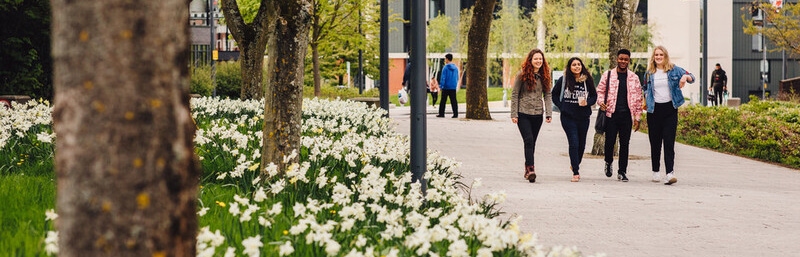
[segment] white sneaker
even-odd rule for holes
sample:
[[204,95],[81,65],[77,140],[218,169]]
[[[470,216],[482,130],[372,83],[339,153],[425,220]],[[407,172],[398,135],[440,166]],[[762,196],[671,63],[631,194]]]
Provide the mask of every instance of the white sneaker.
[[652,182],[661,182],[662,180],[662,179],[659,172],[653,172],[653,175]]
[[666,185],[670,185],[673,184],[677,182],[677,178],[674,176],[674,172],[670,173],[667,173],[666,177],[664,181],[665,186]]

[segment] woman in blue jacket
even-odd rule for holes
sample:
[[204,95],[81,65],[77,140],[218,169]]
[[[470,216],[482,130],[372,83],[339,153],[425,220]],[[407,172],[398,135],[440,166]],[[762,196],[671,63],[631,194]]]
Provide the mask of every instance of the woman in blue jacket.
[[643,86],[643,90],[645,94],[645,105],[647,112],[648,133],[651,146],[651,159],[653,171],[653,182],[660,182],[661,178],[659,173],[660,165],[661,148],[663,143],[666,174],[664,183],[668,185],[676,183],[677,179],[674,174],[674,144],[676,135],[678,116],[678,108],[685,103],[682,89],[686,83],[693,83],[695,79],[694,75],[670,62],[667,50],[662,46],[656,46],[651,57]]
[[562,127],[567,135],[571,168],[573,175],[572,182],[576,182],[580,181],[579,168],[585,148],[587,134],[589,126],[589,117],[592,115],[591,106],[595,104],[597,99],[597,94],[593,79],[580,58],[574,57],[568,60],[565,70],[565,75],[558,79],[553,87],[552,94],[553,103],[558,107],[561,113],[560,118]]

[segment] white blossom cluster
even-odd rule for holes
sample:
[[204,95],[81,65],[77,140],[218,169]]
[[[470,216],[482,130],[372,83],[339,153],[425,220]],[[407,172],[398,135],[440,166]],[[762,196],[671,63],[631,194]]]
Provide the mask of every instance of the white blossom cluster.
[[[282,163],[260,164],[260,150],[262,139],[263,101],[242,101],[201,98],[192,100],[193,115],[198,125],[195,143],[203,165],[204,186],[236,184],[239,193],[215,203],[202,203],[198,212],[203,226],[197,236],[197,256],[416,256],[577,256],[581,253],[574,248],[553,247],[547,248],[538,245],[535,236],[519,231],[519,218],[503,222],[491,215],[478,203],[471,202],[462,195],[457,183],[460,176],[453,171],[461,164],[435,152],[428,152],[426,195],[422,195],[420,183],[413,183],[409,167],[409,139],[392,131],[391,122],[380,109],[368,108],[361,103],[307,99],[303,102],[301,149],[285,157]],[[484,195],[484,201],[500,205],[505,199],[505,192]],[[52,240],[48,248],[58,249]],[[479,187],[480,179],[472,184]]]
[[29,101],[23,104],[12,102],[10,109],[0,105],[0,150],[4,149],[7,144],[12,140],[16,140],[28,137],[29,135],[33,135],[38,141],[46,143],[52,143],[55,136],[51,131],[43,129],[51,127],[52,121],[51,113],[52,109],[48,100],[42,101]]

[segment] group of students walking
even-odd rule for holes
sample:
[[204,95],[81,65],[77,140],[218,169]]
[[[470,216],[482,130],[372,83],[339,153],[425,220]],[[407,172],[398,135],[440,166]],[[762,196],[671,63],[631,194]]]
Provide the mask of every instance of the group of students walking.
[[[542,51],[538,49],[531,50],[516,77],[512,95],[511,118],[518,127],[524,143],[525,168],[524,177],[532,183],[536,180],[534,156],[536,142],[543,122],[551,123],[552,117],[552,104],[559,108],[561,125],[567,137],[573,182],[580,182],[580,166],[585,148],[593,105],[597,104],[605,117],[603,129],[605,133],[605,176],[613,177],[614,145],[619,134],[619,161],[617,173],[618,180],[628,182],[627,173],[629,146],[632,130],[638,131],[643,111],[647,110],[647,122],[651,153],[653,182],[663,182],[669,185],[677,182],[674,172],[674,145],[677,127],[677,109],[685,102],[682,90],[686,83],[694,83],[694,75],[670,62],[667,50],[662,46],[658,46],[653,50],[643,82],[629,67],[631,52],[625,48],[617,52],[617,66],[603,73],[597,85],[581,59],[576,57],[568,60],[564,75],[552,84],[551,70]],[[660,176],[660,161],[662,146],[664,151],[665,177]]]

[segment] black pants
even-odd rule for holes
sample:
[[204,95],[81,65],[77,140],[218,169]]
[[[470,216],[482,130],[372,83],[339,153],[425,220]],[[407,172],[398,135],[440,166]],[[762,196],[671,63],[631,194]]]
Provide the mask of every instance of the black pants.
[[722,87],[718,88],[715,87],[714,89],[714,93],[715,105],[720,106],[722,105],[723,101],[723,91]]
[[570,162],[573,173],[573,175],[579,175],[579,168],[585,150],[586,140],[589,124],[589,118],[575,118],[563,113],[560,116],[562,127],[566,134],[568,141]]
[[448,98],[450,99],[451,104],[453,112],[453,117],[457,117],[458,115],[458,104],[456,98],[456,90],[454,89],[443,89],[441,90],[442,94],[442,98],[440,101],[439,112],[439,116],[444,116],[446,103]]
[[536,142],[543,122],[543,115],[530,115],[522,113],[518,113],[518,120],[517,124],[524,143],[524,147],[525,165],[530,166],[534,165],[534,155]]
[[625,112],[616,112],[612,114],[612,116],[607,125],[605,133],[605,143],[604,148],[605,158],[605,162],[609,164],[613,163],[614,147],[617,135],[619,135],[619,173],[626,173],[628,164],[629,150],[629,146],[631,135],[631,131],[633,123],[630,111]]
[[435,92],[431,91],[430,92],[432,99],[432,103],[430,104],[434,105],[436,104],[439,94],[439,92]]
[[654,172],[660,171],[660,162],[662,143],[664,150],[664,161],[667,173],[673,173],[675,152],[674,149],[678,117],[678,112],[673,106],[672,102],[666,103],[656,103],[654,107],[654,112],[647,114],[648,133],[651,146],[651,154],[652,168]]

